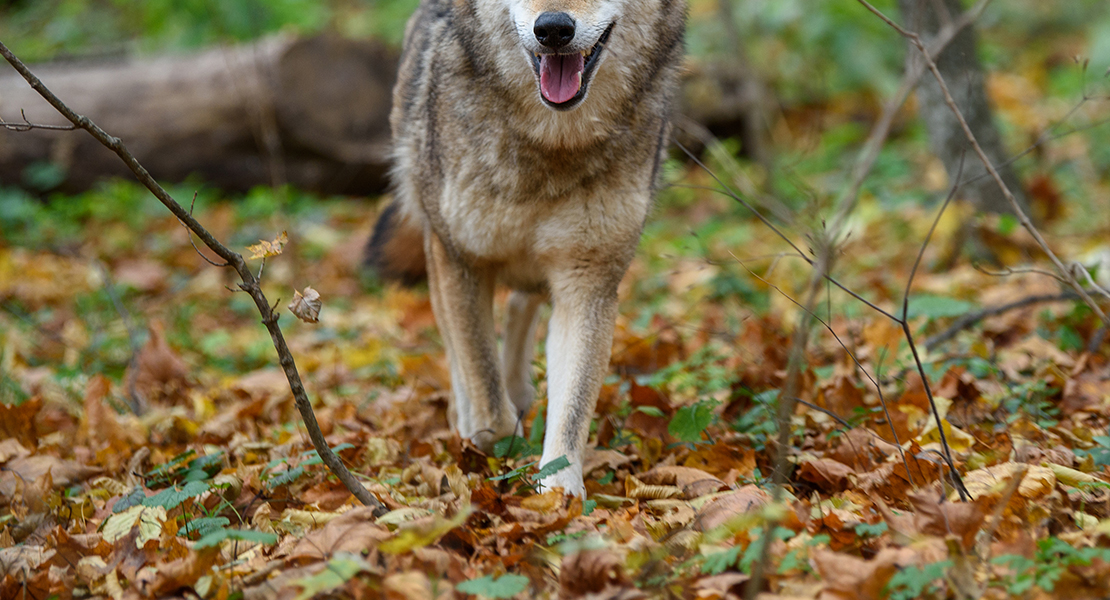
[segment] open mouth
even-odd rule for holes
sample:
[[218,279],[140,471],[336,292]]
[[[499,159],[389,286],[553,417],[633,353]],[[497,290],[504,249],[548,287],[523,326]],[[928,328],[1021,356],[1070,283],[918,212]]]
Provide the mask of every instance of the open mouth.
[[558,110],[567,110],[576,106],[584,99],[591,78],[615,24],[611,24],[600,37],[597,43],[589,50],[571,54],[532,54],[533,67],[539,79],[541,95],[549,106]]

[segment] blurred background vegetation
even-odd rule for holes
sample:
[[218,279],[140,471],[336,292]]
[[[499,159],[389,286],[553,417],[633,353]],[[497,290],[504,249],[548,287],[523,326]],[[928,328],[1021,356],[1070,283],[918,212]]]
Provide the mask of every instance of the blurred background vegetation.
[[[731,0],[732,24],[746,56],[746,71],[765,88],[770,156],[764,164],[746,155],[739,138],[724,139],[719,151],[705,154],[707,165],[746,195],[771,197],[797,218],[789,232],[796,240],[810,234],[828,212],[830,201],[846,185],[857,154],[879,112],[902,78],[906,51],[904,40],[853,0]],[[1110,4],[1104,0],[996,0],[976,24],[982,40],[979,49],[1006,148],[1016,156],[1052,128],[1072,134],[1044,145],[1016,163],[1024,181],[1048,182],[1033,202],[1067,204],[1051,232],[1077,236],[1110,229],[1105,193],[1110,189],[1110,135],[1096,124],[1109,116]],[[214,46],[238,44],[280,32],[303,34],[331,31],[353,38],[372,38],[399,47],[406,21],[418,0],[0,0],[0,39],[28,63],[187,53]],[[636,325],[649,328],[655,313],[679,312],[663,292],[696,289],[696,299],[733,300],[759,312],[786,303],[740,265],[721,266],[738,247],[754,255],[783,251],[766,240],[773,236],[733,201],[700,189],[715,183],[676,151],[666,170],[667,186],[645,236],[642,260],[649,275],[635,278]],[[881,222],[886,236],[862,242],[844,276],[866,280],[868,297],[894,298],[905,281],[905,268],[870,276],[867,272],[895,260],[908,269],[926,223],[919,212],[892,213],[935,206],[947,194],[947,177],[928,147],[927,133],[910,104],[902,112],[866,186],[856,218],[864,231],[869,223]],[[97,253],[159,245],[141,238],[145,222],[165,216],[161,207],[135,184],[121,181],[75,196],[33,194],[0,182],[0,235],[12,245],[55,249],[71,246],[90,230],[104,231]],[[223,220],[233,244],[248,244],[284,228],[309,240],[299,248],[311,262],[346,239],[363,237],[374,215],[362,199],[324,199],[297,190],[260,188],[245,195],[230,194],[191,180],[173,188],[180,201],[199,193],[197,208]],[[690,0],[689,52],[691,72],[731,61],[730,34],[719,0]],[[706,260],[719,262],[704,275],[680,281],[661,275],[688,261],[704,268]],[[170,335],[186,346],[195,332],[188,319],[175,318]],[[226,357],[244,356],[220,341],[199,346]],[[875,0],[876,7],[897,17],[896,0]],[[1014,221],[1003,218],[990,226],[1004,234],[1014,231]],[[803,282],[805,270],[798,264],[782,273]],[[112,306],[105,296],[95,308],[111,320]],[[253,360],[267,360],[266,344],[259,344]],[[51,317],[30,315],[29,321],[44,322]],[[937,264],[951,259],[929,255]]]

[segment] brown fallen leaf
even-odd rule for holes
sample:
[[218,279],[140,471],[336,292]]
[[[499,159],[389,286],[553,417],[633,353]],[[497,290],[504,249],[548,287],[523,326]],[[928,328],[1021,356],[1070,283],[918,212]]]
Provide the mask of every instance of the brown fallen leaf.
[[838,492],[847,489],[855,472],[845,464],[829,458],[819,458],[802,462],[797,475],[799,479],[812,483],[819,489],[828,493]]
[[733,472],[745,477],[751,477],[757,465],[755,451],[738,440],[730,440],[723,438],[710,445],[700,445],[697,450],[689,455],[684,462],[684,466],[700,469],[718,478],[727,479],[728,473]]
[[210,573],[220,556],[220,550],[217,546],[192,551],[184,558],[165,563],[161,563],[156,566],[154,578],[143,590],[144,594],[153,597],[160,597],[182,589],[192,589],[201,577]]
[[299,541],[289,553],[287,560],[293,563],[305,563],[328,559],[337,552],[345,552],[359,554],[368,549],[376,548],[379,543],[391,537],[389,530],[383,526],[374,524],[373,507],[360,507],[351,510],[328,522],[323,528],[312,531]]
[[102,468],[86,465],[75,461],[62,459],[49,455],[35,455],[9,461],[0,472],[0,504],[6,504],[12,497],[18,486],[30,485],[50,473],[54,487],[67,487],[85,480],[102,472]]
[[1049,494],[1056,485],[1056,476],[1051,468],[1013,462],[1009,462],[972,471],[964,476],[964,483],[973,498],[988,497],[993,498],[999,496],[1005,488],[1011,477],[1024,472],[1022,480],[1015,495],[1025,500],[1037,500]]
[[699,578],[690,588],[690,592],[694,600],[738,600],[744,597],[744,584],[751,578],[747,575],[734,572],[727,572],[717,575]]
[[563,557],[559,574],[560,598],[579,598],[588,594],[600,593],[610,587],[623,588],[632,585],[624,571],[624,558],[617,552],[610,550],[587,550]]
[[0,464],[5,463],[14,458],[22,458],[30,455],[32,453],[24,447],[16,438],[7,438],[0,442]]
[[714,499],[700,509],[691,526],[695,531],[708,532],[726,523],[732,518],[744,513],[764,506],[771,501],[771,496],[765,491],[754,485],[749,485]]
[[625,496],[629,498],[647,500],[655,500],[681,497],[683,493],[679,487],[672,485],[648,485],[633,475],[629,475],[625,481]]
[[909,499],[916,512],[915,516],[918,529],[923,533],[940,537],[955,535],[959,540],[964,551],[970,551],[974,545],[976,536],[983,525],[985,514],[980,505],[974,502],[946,502],[938,498],[936,493],[920,490],[910,495]]
[[293,300],[289,303],[288,308],[294,316],[303,321],[309,323],[319,323],[319,313],[322,306],[322,301],[319,293],[311,287],[305,287],[303,294],[299,291],[295,291]]
[[429,600],[433,598],[431,582],[423,572],[407,572],[388,576],[382,583],[383,592],[385,600]]
[[32,447],[37,446],[38,437],[35,424],[36,418],[43,406],[42,397],[36,396],[17,405],[11,405],[0,403],[0,436],[14,439],[25,446]]
[[84,396],[85,416],[81,432],[88,444],[99,451],[103,450],[102,454],[105,458],[104,464],[108,469],[113,470],[124,463],[132,448],[140,446],[145,442],[142,433],[138,430],[126,427],[122,424],[115,411],[105,404],[105,399],[110,391],[110,381],[102,375],[97,375],[89,380]]
[[818,573],[825,582],[825,588],[817,598],[823,600],[881,600],[887,597],[884,590],[891,578],[899,568],[913,564],[917,561],[917,553],[909,548],[894,549],[889,548],[881,550],[871,561],[823,549],[817,549],[812,552],[811,559]]
[[166,402],[177,403],[185,399],[185,393],[191,385],[188,366],[165,340],[164,327],[160,321],[152,321],[148,329],[150,338],[137,355],[134,365],[129,368],[124,381],[133,382],[134,391],[142,396],[148,403]]
[[640,480],[647,484],[653,485],[674,486],[681,489],[683,498],[690,500],[712,493],[727,490],[728,486],[718,478],[704,471],[695,468],[679,466],[658,466],[640,476]]
[[608,470],[613,470],[617,468],[631,463],[631,458],[625,454],[615,450],[591,448],[585,451],[583,461],[583,473],[584,477],[588,477],[592,472],[603,467]]

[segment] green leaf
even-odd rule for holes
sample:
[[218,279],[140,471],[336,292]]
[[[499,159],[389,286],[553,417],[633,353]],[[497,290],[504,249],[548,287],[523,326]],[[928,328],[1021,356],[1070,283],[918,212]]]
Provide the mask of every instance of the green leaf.
[[186,500],[200,495],[210,490],[211,487],[209,483],[202,481],[190,481],[184,485],[180,490],[175,487],[163,490],[157,494],[143,500],[142,505],[149,507],[162,507],[168,510],[175,508],[181,504]]
[[507,574],[495,580],[490,575],[460,583],[456,586],[456,590],[463,593],[498,599],[510,598],[524,591],[528,588],[530,581],[526,576]]
[[[304,453],[305,459],[299,466],[312,466],[322,464],[324,463],[318,452],[314,449]],[[350,443],[343,443],[331,449],[333,453],[337,454],[342,451],[356,447]]]
[[597,500],[584,500],[582,507],[582,516],[590,516],[597,506]]
[[251,530],[225,529],[218,529],[207,534],[197,541],[194,547],[198,549],[217,546],[221,543],[228,540],[235,540],[258,543],[266,545],[271,545],[277,543],[278,539],[277,535],[270,533]]
[[113,506],[112,510],[113,514],[117,514],[135,506],[141,505],[146,498],[146,496],[142,486],[136,486],[132,491],[125,496],[121,497]]
[[189,520],[179,531],[179,535],[185,536],[186,535],[196,534],[202,537],[217,530],[223,529],[230,525],[230,520],[225,517],[206,517]]
[[890,580],[885,589],[889,592],[889,599],[894,600],[912,600],[925,596],[927,591],[931,591],[936,587],[935,582],[944,578],[947,572],[953,565],[951,559],[928,564],[923,567],[911,565],[897,571]]
[[1020,223],[1016,216],[1006,213],[999,215],[998,228],[998,233],[1004,236],[1008,236],[1014,232],[1018,227]]
[[272,490],[273,489],[293,483],[303,475],[305,471],[304,466],[299,466],[294,468],[284,471],[270,478],[267,483],[267,487]]
[[542,480],[572,465],[565,455],[557,458],[544,465],[536,474],[534,478],[536,481]]
[[708,402],[699,402],[692,405],[682,407],[678,409],[668,426],[668,433],[683,442],[695,443],[702,441],[702,434],[712,421],[712,404]]
[[542,452],[542,445],[536,445],[518,436],[509,436],[496,442],[494,448],[494,455],[498,458],[519,458],[523,456],[531,456]]
[[531,445],[542,447],[545,431],[545,413],[541,410],[533,421],[529,435],[529,441]]
[[889,530],[886,521],[875,524],[870,524],[862,523],[855,526],[855,532],[858,536],[865,537],[877,537]]
[[196,450],[188,450],[183,453],[175,457],[168,462],[153,469],[146,474],[147,482],[148,487],[161,487],[161,484],[166,484],[174,480],[175,472],[178,468],[196,456]]
[[701,567],[701,572],[709,574],[718,575],[733,567],[738,561],[743,548],[739,546],[735,546],[727,550],[711,554],[705,557],[704,561]]
[[536,462],[532,462],[516,468],[504,474],[488,478],[488,481],[495,482],[509,480],[522,477],[526,474],[528,468],[536,464]]
[[653,406],[641,406],[636,408],[636,411],[641,412],[648,415],[653,417],[660,418],[665,417],[665,413],[657,407]]

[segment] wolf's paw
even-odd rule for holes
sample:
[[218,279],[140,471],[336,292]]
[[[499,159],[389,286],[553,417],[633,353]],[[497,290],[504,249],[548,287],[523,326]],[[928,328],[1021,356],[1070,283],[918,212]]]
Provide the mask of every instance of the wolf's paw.
[[497,441],[513,435],[520,436],[523,434],[521,419],[515,418],[515,414],[499,423],[484,428],[480,428],[469,437],[472,443],[483,452],[491,454]]
[[580,464],[571,464],[571,465],[539,481],[541,493],[551,491],[555,488],[562,488],[565,494],[574,495],[585,498],[586,494],[583,479],[582,468]]

